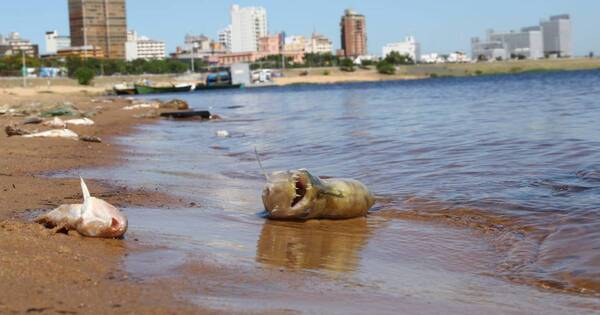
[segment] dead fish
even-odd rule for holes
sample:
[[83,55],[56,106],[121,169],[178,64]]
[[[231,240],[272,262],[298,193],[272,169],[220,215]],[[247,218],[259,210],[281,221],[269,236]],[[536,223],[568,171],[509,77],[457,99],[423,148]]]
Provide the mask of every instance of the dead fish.
[[66,138],[76,140],[80,137],[76,134],[76,133],[68,129],[52,129],[54,130],[50,130],[42,132],[32,134],[28,134],[22,136],[25,138]]
[[102,200],[91,196],[83,179],[81,179],[81,184],[84,200],[83,204],[72,204],[62,205],[54,210],[35,219],[35,222],[51,227],[57,227],[61,229],[74,230],[85,236],[93,237],[112,238],[122,237],[125,233],[127,229],[128,223],[126,216],[117,208]]
[[331,178],[323,179],[311,174],[305,169],[277,172],[267,175],[267,182],[263,190],[262,199],[269,218],[276,219],[294,219],[298,220],[319,219],[348,219],[367,215],[368,211],[374,204],[374,196],[365,185],[356,180]]
[[8,137],[15,136],[22,136],[30,134],[30,132],[19,128],[17,127],[8,125],[8,126],[5,127],[5,133],[6,133]]

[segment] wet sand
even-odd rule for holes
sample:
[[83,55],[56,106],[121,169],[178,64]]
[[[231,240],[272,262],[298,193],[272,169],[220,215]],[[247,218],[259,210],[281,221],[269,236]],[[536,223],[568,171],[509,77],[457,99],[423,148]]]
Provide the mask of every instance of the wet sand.
[[[3,130],[0,136],[0,271],[0,313],[17,313],[42,312],[72,314],[79,313],[196,313],[200,309],[175,297],[176,285],[164,286],[159,283],[147,284],[132,279],[120,269],[122,258],[132,252],[145,250],[142,246],[135,246],[136,241],[106,240],[83,238],[74,234],[66,235],[49,230],[31,222],[34,215],[64,203],[75,203],[82,199],[77,178],[47,178],[44,174],[70,169],[119,163],[121,148],[110,143],[112,137],[128,133],[135,124],[146,123],[150,121],[132,118],[132,113],[123,114],[124,101],[110,102],[77,93],[47,94],[22,93],[18,90],[2,90],[0,105],[28,104],[32,102],[51,103],[68,100],[81,110],[98,110],[102,112],[92,118],[97,124],[91,127],[70,128],[83,135],[100,136],[105,142],[95,143],[56,139],[27,139],[19,137],[7,137]],[[92,193],[118,206],[142,206],[167,207],[184,204],[182,200],[153,191],[133,190],[108,183],[89,180],[88,184]],[[23,118],[0,115],[0,126],[20,122]],[[42,129],[41,125],[19,126],[28,129]]]

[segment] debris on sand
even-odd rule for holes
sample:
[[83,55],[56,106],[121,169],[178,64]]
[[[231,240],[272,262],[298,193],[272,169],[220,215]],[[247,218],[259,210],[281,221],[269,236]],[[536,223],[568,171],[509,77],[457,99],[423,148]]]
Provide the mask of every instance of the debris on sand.
[[15,136],[22,136],[30,134],[30,132],[19,128],[14,126],[10,126],[10,125],[5,127],[5,131],[8,137]]
[[81,136],[79,139],[82,141],[87,142],[100,143],[102,142],[101,138],[94,136]]
[[144,104],[139,104],[131,105],[124,107],[123,110],[134,110],[150,108],[156,109],[160,108],[160,104],[158,103],[142,103]]
[[163,109],[170,109],[185,110],[189,109],[189,107],[188,103],[182,100],[177,99],[173,99],[173,100],[163,103],[160,104],[160,108]]
[[72,103],[68,102],[64,102],[64,103],[54,106],[46,110],[42,111],[41,116],[44,117],[68,116],[72,116],[79,113],[77,109]]
[[160,116],[159,112],[156,110],[153,110],[140,114],[133,115],[134,118],[146,119],[151,118],[156,118]]
[[66,124],[65,121],[64,121],[58,117],[54,117],[52,120],[44,122],[43,124],[46,126],[54,128],[66,128]]
[[230,133],[226,130],[219,130],[215,133],[217,137],[225,138],[230,136]]
[[33,116],[25,119],[22,123],[23,124],[39,124],[43,122],[43,119],[39,117],[35,116]]
[[69,125],[76,125],[85,126],[94,125],[94,121],[88,118],[84,118],[80,119],[73,119],[65,121],[66,124]]
[[76,134],[76,133],[68,129],[53,129],[55,130],[50,130],[42,132],[24,135],[22,136],[25,138],[64,138],[76,140],[80,137]]
[[83,204],[69,204],[63,205],[48,213],[40,216],[34,220],[36,222],[57,230],[75,230],[82,235],[91,237],[118,238],[123,236],[126,232],[128,223],[125,215],[117,208],[103,200],[91,196],[85,182],[81,178],[81,184],[84,200]]

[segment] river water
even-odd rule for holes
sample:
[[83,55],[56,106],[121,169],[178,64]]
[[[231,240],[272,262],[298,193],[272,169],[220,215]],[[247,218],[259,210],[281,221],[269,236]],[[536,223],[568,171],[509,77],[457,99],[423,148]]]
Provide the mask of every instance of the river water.
[[[246,310],[292,310],[333,313],[396,312],[402,307],[423,313],[449,312],[552,313],[583,313],[600,310],[600,70],[465,78],[445,78],[413,81],[347,84],[202,92],[164,96],[182,98],[198,109],[209,109],[225,118],[217,122],[167,121],[140,127],[136,133],[119,139],[131,151],[125,164],[117,168],[85,171],[90,176],[180,195],[197,204],[187,209],[126,209],[130,222],[129,238],[161,247],[155,252],[128,255],[123,262],[128,270],[142,279],[181,274],[190,288],[185,297],[211,307]],[[253,153],[256,146],[268,171],[304,168],[319,176],[348,177],[363,181],[377,196],[377,203],[369,217],[346,221],[315,221],[303,223],[268,221],[256,214],[263,210],[260,195],[264,181]],[[230,137],[217,137],[217,130],[228,130]],[[220,270],[229,276],[213,276]]]

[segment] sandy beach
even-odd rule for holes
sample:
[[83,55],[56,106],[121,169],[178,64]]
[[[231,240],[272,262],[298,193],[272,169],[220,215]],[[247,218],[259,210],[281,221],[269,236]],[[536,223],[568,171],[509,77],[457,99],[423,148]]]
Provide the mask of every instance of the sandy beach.
[[[85,95],[80,88],[66,89],[50,94],[18,89],[0,90],[3,97],[0,106],[31,103],[48,104],[70,101],[81,111],[95,110],[99,113],[91,118],[97,123],[90,127],[71,128],[80,134],[97,136],[103,138],[103,143],[91,143],[79,141],[56,139],[27,139],[16,136],[8,137],[3,131],[0,137],[0,205],[0,293],[0,313],[12,313],[47,312],[68,314],[83,313],[197,313],[198,309],[175,298],[172,293],[176,285],[162,286],[158,283],[152,286],[135,281],[122,272],[119,265],[122,257],[130,252],[144,249],[131,247],[132,241],[126,247],[122,241],[84,238],[73,234],[67,235],[52,231],[30,221],[35,215],[64,203],[77,203],[82,198],[77,179],[70,178],[60,179],[47,177],[43,174],[90,166],[111,165],[118,163],[121,149],[109,141],[112,137],[129,133],[134,125],[151,121],[133,118],[133,113],[123,114],[122,108],[127,101],[112,101]],[[92,193],[115,205],[164,207],[183,205],[183,201],[160,193],[114,186],[108,183],[88,180]],[[0,115],[0,125],[4,126],[22,121],[24,117]],[[19,126],[25,129],[42,129],[40,125]]]

